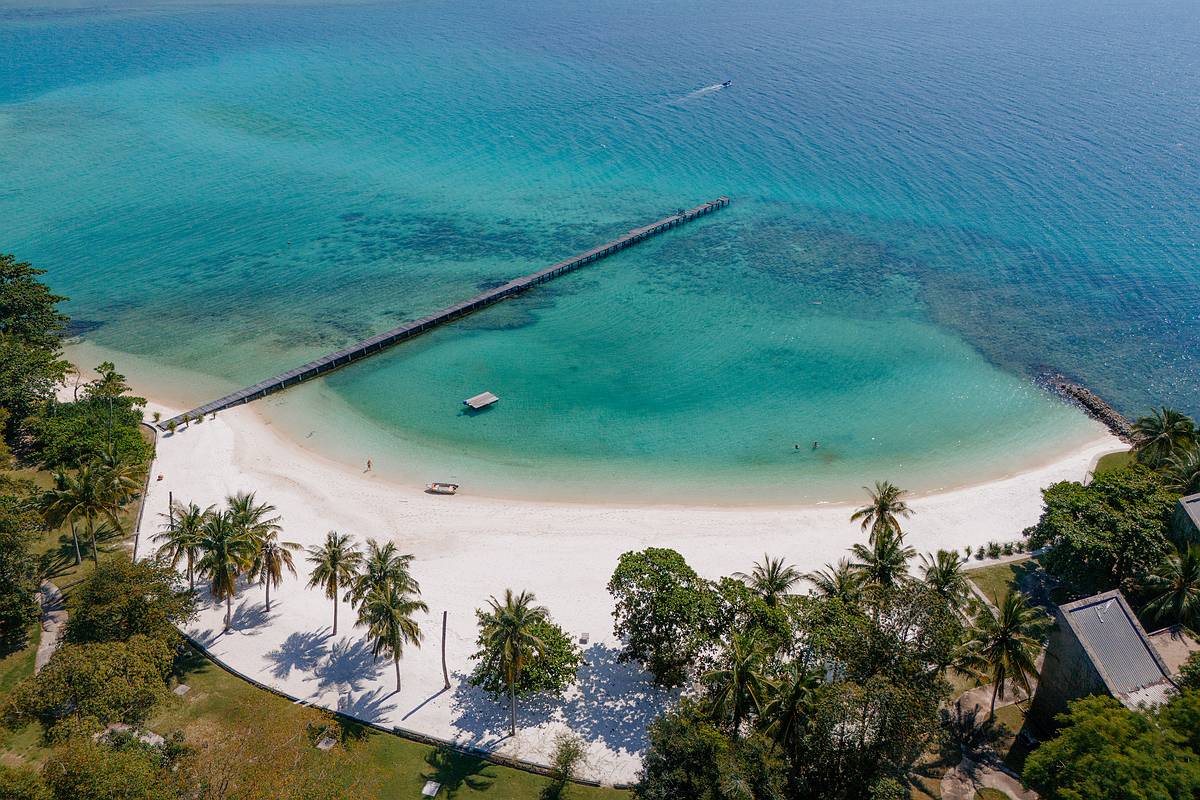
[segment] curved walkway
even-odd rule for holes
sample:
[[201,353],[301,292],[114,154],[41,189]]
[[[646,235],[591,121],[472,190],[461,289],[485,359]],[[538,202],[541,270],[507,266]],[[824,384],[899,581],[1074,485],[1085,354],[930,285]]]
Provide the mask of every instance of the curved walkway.
[[35,657],[35,673],[40,672],[57,648],[62,629],[68,618],[61,591],[56,585],[45,580],[40,586],[38,594],[41,607],[41,625],[42,631]]
[[946,773],[943,777],[941,785],[941,800],[973,800],[979,788],[991,788],[1005,793],[1014,800],[1039,800],[1039,795],[1031,790],[1025,788],[1018,779],[1005,772],[973,761],[964,757],[960,764]]

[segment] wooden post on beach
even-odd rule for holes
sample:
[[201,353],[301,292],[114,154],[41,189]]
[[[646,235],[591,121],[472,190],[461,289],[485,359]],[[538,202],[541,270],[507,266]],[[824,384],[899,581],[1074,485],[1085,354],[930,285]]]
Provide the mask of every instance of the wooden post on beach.
[[173,492],[169,491],[168,495],[169,499],[168,511],[169,515],[169,528],[173,533],[174,529],[173,504]]
[[441,652],[444,681],[444,688],[448,691],[451,687],[448,675],[446,660],[446,647],[447,625],[448,611],[443,610]]

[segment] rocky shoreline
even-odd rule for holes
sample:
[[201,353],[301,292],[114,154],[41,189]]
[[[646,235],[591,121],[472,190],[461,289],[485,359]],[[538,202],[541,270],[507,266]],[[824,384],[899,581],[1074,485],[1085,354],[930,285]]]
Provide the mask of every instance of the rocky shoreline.
[[1124,416],[1088,388],[1070,380],[1062,374],[1048,373],[1039,378],[1038,382],[1049,390],[1082,409],[1090,416],[1106,426],[1117,437],[1132,445],[1135,437],[1131,421]]

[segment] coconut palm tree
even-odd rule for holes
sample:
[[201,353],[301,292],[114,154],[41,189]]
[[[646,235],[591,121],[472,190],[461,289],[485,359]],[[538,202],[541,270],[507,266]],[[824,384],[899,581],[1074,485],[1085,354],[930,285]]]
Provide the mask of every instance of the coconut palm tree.
[[254,492],[240,492],[226,497],[226,501],[232,524],[244,531],[253,538],[264,539],[281,531],[280,517],[275,515],[276,507],[267,503],[257,503]]
[[734,577],[744,582],[762,597],[768,606],[774,607],[803,576],[794,566],[785,564],[782,558],[772,558],[764,553],[764,561],[755,563],[751,574],[735,573]]
[[72,476],[61,470],[55,474],[55,486],[47,494],[43,501],[43,513],[48,525],[55,527],[66,523],[70,523],[76,551],[76,564],[81,563],[75,525],[82,520],[91,542],[93,560],[98,563],[96,532],[96,520],[105,520],[114,530],[121,531],[121,526],[113,509],[109,494],[99,472],[89,464],[83,464]]
[[536,604],[536,597],[526,590],[515,596],[511,589],[506,589],[503,603],[493,597],[489,599],[490,611],[480,616],[481,639],[487,651],[496,654],[496,667],[501,673],[510,695],[510,735],[516,735],[516,687],[523,669],[545,649],[546,644],[535,632],[538,626],[548,621],[550,612],[544,607]]
[[1166,464],[1166,473],[1170,488],[1185,495],[1200,493],[1200,445],[1175,453]]
[[778,746],[793,753],[812,715],[818,690],[822,683],[821,670],[807,667],[795,661],[787,665],[778,679],[768,686],[767,700],[760,710],[760,723],[764,732]]
[[417,597],[405,591],[395,582],[388,581],[376,586],[363,597],[358,613],[357,624],[367,628],[367,635],[372,644],[372,653],[377,659],[381,654],[393,660],[396,677],[396,693],[402,689],[399,663],[405,644],[411,644],[419,648],[422,640],[422,631],[412,615],[418,612],[428,612],[428,606]]
[[970,594],[968,580],[963,569],[963,562],[956,551],[938,550],[936,554],[921,554],[923,581],[947,600],[953,609],[961,609]]
[[856,604],[861,597],[862,587],[862,577],[847,558],[841,558],[836,567],[827,563],[823,570],[807,573],[803,578],[814,585],[817,595],[826,598],[837,598],[848,604]]
[[118,453],[114,445],[108,444],[102,448],[95,461],[102,492],[108,497],[114,517],[119,512],[119,508],[135,496],[141,489],[141,479],[144,467],[130,462]]
[[863,487],[870,497],[869,504],[855,511],[850,518],[852,522],[859,521],[863,531],[870,531],[869,542],[873,543],[878,534],[886,529],[901,534],[900,518],[907,518],[913,513],[903,498],[908,493],[888,481],[877,481],[873,490],[867,487]]
[[270,593],[272,586],[278,587],[281,583],[284,569],[296,576],[292,552],[300,549],[300,544],[293,542],[280,541],[277,532],[272,531],[264,536],[253,538],[255,552],[254,559],[249,571],[250,576],[264,583],[266,613],[271,611]]
[[1165,407],[1154,409],[1150,415],[1139,418],[1133,426],[1136,438],[1135,447],[1138,461],[1152,467],[1158,467],[1183,451],[1195,446],[1197,441],[1197,434],[1194,423],[1189,417],[1182,413]]
[[759,711],[767,699],[769,684],[765,672],[766,657],[761,643],[751,635],[734,634],[725,653],[725,664],[721,668],[707,672],[701,678],[708,688],[708,709],[714,720],[729,723],[735,738],[739,736],[742,722],[751,711]]
[[209,580],[211,597],[218,602],[224,601],[226,605],[224,629],[227,633],[231,625],[232,601],[237,592],[237,579],[253,565],[256,550],[254,539],[235,523],[231,514],[227,510],[209,514],[202,525],[199,547],[202,555],[196,566],[199,572]]
[[852,553],[859,560],[851,565],[858,571],[867,584],[889,588],[911,580],[908,570],[908,561],[916,555],[915,549],[903,544],[902,535],[889,529],[880,529],[875,535],[870,547],[857,542],[852,548]]
[[960,649],[956,663],[957,670],[982,680],[990,680],[993,686],[990,713],[994,715],[996,700],[1004,684],[1010,681],[1031,694],[1029,678],[1036,673],[1036,659],[1040,649],[1038,634],[1043,624],[1039,610],[1028,604],[1025,594],[1014,590],[1003,599],[996,614],[986,605],[976,603],[976,615],[967,640]]
[[1143,610],[1151,622],[1157,623],[1166,620],[1179,622],[1193,631],[1200,631],[1200,545],[1190,544],[1179,547],[1179,551],[1168,556],[1156,571],[1144,579],[1143,588],[1151,597]]
[[410,566],[414,557],[410,554],[400,554],[394,543],[389,542],[382,545],[373,539],[368,539],[366,552],[360,563],[358,572],[350,585],[344,599],[354,605],[358,604],[374,589],[389,584],[394,584],[404,593],[420,595],[420,585],[410,573]]
[[332,635],[336,636],[338,617],[338,596],[340,588],[352,585],[362,556],[350,536],[329,530],[324,546],[318,547],[314,546],[307,549],[308,556],[307,560],[314,565],[308,585],[309,588],[319,587],[323,589],[326,597],[333,602],[333,624]]
[[201,552],[200,546],[204,524],[210,515],[214,513],[213,505],[203,509],[193,502],[185,504],[180,501],[174,501],[171,513],[160,515],[168,519],[161,527],[161,532],[153,537],[153,541],[161,543],[156,551],[156,558],[168,559],[171,566],[176,567],[181,560],[186,559],[189,589],[194,591],[194,565]]

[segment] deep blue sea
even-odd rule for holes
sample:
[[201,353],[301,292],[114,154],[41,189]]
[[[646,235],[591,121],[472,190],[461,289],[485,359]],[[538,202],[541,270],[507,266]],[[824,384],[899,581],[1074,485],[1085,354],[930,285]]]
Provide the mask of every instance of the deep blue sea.
[[[1039,391],[1029,379],[1048,368],[1079,379],[1132,416],[1159,402],[1200,414],[1200,4],[1192,0],[838,0],[834,1],[416,0],[376,4],[30,3],[0,0],[0,248],[46,269],[88,342],[119,353],[169,396],[201,402],[568,256],[677,209],[728,193],[731,208],[526,295],[262,404],[265,414],[316,448],[356,461],[366,456],[403,479],[457,479],[481,491],[607,497],[817,500],[844,497],[880,477],[923,490],[998,475],[1061,451],[1095,432],[1082,416]],[[486,389],[503,398],[491,412],[466,418],[458,401]]]

